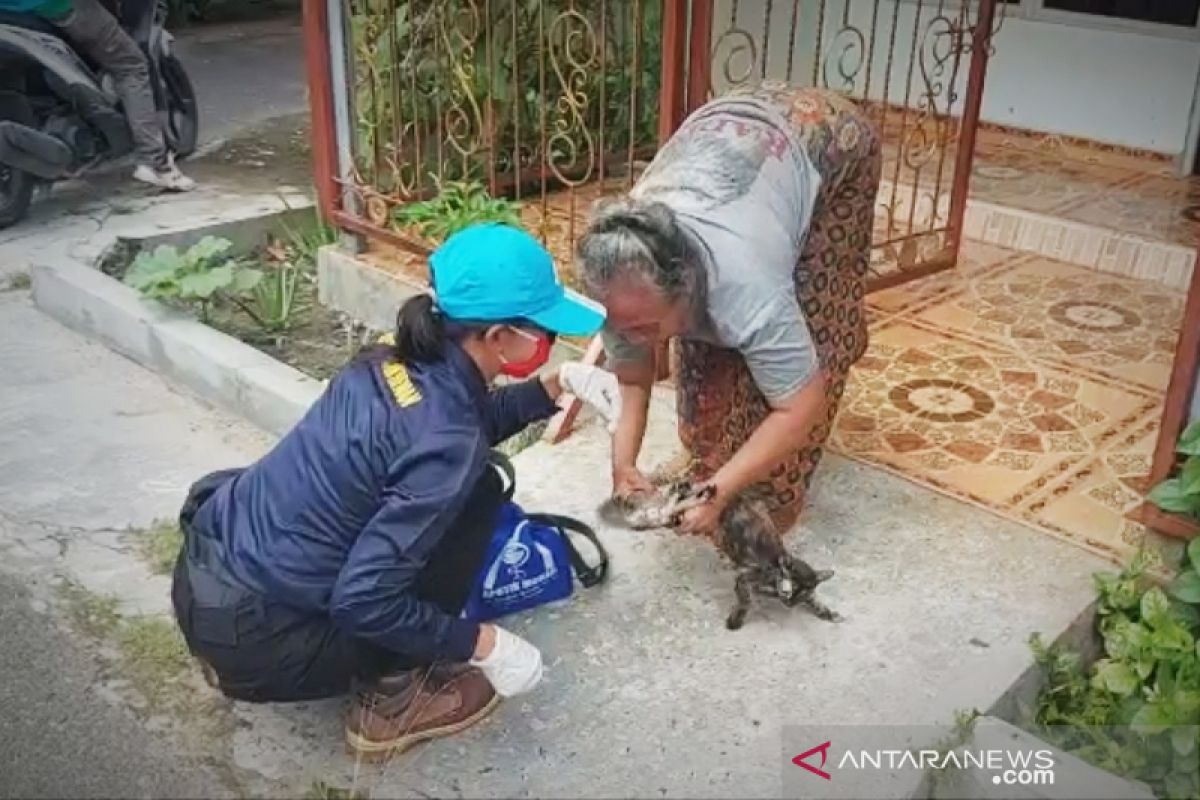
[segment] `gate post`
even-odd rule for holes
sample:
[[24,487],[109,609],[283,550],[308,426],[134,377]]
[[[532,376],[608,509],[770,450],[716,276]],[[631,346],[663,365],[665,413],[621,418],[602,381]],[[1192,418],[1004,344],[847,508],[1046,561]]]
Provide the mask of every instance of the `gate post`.
[[973,162],[985,80],[990,52],[996,6],[996,0],[979,0],[979,11],[975,26],[971,29],[972,43],[965,102],[960,128],[947,230],[948,246],[953,262],[957,262],[962,239],[962,230]]
[[688,33],[688,65],[686,111],[690,112],[702,105],[708,98],[711,82],[712,30],[714,10],[714,0],[694,0],[691,4],[691,14]]
[[681,124],[688,111],[686,94],[687,76],[688,6],[690,0],[663,0],[663,29],[660,102],[658,133],[658,143],[660,147]]
[[329,221],[340,206],[336,180],[338,157],[336,136],[334,126],[334,104],[331,74],[330,29],[326,0],[303,0],[302,11],[306,74],[309,92],[314,180],[318,198],[318,207],[323,218]]

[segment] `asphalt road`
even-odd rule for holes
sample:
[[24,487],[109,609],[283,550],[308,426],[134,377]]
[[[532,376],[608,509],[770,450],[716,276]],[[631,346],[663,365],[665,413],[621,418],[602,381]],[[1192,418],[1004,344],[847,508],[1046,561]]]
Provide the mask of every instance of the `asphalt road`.
[[126,711],[95,693],[96,661],[80,644],[61,634],[51,619],[31,608],[26,590],[12,578],[0,572],[0,748],[0,798],[222,797],[230,795],[210,769],[188,761],[187,756],[173,752]]
[[257,22],[228,23],[187,28],[177,32],[177,50],[195,89],[199,105],[201,147],[273,118],[305,111],[307,106],[302,35],[298,13],[290,17]]

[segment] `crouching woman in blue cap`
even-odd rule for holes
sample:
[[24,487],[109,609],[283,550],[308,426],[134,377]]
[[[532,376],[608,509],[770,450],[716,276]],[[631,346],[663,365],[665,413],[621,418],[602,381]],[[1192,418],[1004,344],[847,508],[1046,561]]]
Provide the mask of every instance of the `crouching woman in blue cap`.
[[560,286],[549,254],[530,236],[512,227],[480,224],[453,236],[430,258],[434,295],[411,298],[400,310],[393,343],[367,350],[337,375],[307,414],[269,453],[248,468],[214,473],[195,483],[179,516],[186,540],[174,573],[173,602],[180,629],[211,682],[230,698],[253,702],[301,701],[358,692],[345,730],[351,747],[363,754],[394,752],[421,740],[454,733],[483,718],[501,698],[530,690],[541,679],[542,659],[535,646],[500,627],[463,620],[461,611],[476,579],[503,499],[504,481],[489,464],[490,447],[555,412],[558,394],[569,390],[614,424],[619,390],[611,374],[579,363],[492,391],[488,387],[499,374],[526,379],[547,362],[554,334],[589,335],[603,325],[604,310]]

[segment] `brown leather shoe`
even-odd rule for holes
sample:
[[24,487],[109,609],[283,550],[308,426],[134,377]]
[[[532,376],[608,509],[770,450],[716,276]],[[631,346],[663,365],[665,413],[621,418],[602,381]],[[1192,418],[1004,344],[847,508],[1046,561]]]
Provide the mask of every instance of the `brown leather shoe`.
[[346,726],[346,737],[349,747],[360,756],[387,756],[401,753],[419,742],[457,733],[482,720],[496,707],[500,699],[480,670],[464,665],[453,665],[421,669],[381,679],[372,690],[361,694],[357,699]]

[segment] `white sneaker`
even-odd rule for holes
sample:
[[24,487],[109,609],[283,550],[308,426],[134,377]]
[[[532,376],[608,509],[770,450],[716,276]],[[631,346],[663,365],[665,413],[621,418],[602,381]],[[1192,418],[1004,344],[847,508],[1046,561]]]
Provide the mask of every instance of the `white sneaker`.
[[181,192],[191,191],[196,186],[195,181],[187,177],[170,160],[167,165],[161,168],[155,168],[145,164],[138,165],[133,174],[134,179],[156,187],[170,191]]

